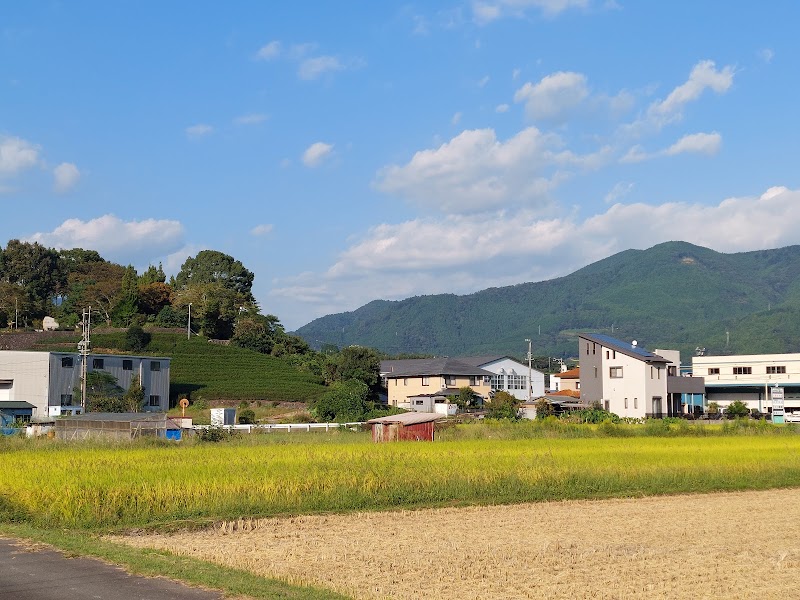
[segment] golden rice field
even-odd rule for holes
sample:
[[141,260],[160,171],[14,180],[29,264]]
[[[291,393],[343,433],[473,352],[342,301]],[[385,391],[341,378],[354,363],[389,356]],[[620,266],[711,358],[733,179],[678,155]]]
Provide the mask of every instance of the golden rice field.
[[793,434],[713,437],[549,438],[501,440],[481,439],[373,445],[365,435],[346,436],[294,438],[290,441],[264,435],[232,443],[206,444],[95,445],[59,444],[46,441],[11,446],[0,444],[0,459],[7,468],[0,469],[0,519],[48,527],[103,529],[139,527],[155,524],[271,516],[479,504],[503,504],[589,498],[632,497],[661,494],[800,486],[800,436]]
[[292,582],[323,586],[360,599],[381,599],[502,600],[537,598],[656,599],[732,598],[762,600],[796,598],[800,584],[800,489],[776,490],[585,501],[565,501],[530,504],[304,516],[224,523],[200,532],[114,538],[137,547],[157,548]]

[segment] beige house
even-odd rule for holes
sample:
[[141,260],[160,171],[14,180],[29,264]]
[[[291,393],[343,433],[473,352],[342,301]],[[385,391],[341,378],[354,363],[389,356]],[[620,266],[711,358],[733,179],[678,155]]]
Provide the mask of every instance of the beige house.
[[575,367],[575,368],[563,371],[557,375],[551,375],[550,378],[552,392],[570,391],[579,392],[580,390],[580,367]]
[[381,362],[381,376],[386,386],[389,405],[421,412],[445,412],[437,409],[436,404],[447,405],[452,397],[457,394],[460,388],[469,387],[483,400],[488,400],[491,389],[492,372],[465,363],[457,359],[443,358],[428,359],[389,360]]

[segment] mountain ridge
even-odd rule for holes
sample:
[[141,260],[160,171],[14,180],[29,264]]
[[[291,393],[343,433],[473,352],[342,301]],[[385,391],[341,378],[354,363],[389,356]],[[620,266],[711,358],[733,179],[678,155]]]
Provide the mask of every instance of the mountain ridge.
[[328,343],[340,346],[355,344],[375,347],[390,354],[417,353],[456,355],[494,353],[523,355],[525,337],[533,340],[534,354],[568,357],[577,353],[576,336],[578,331],[594,331],[637,340],[651,347],[667,347],[689,352],[700,346],[717,353],[800,352],[800,246],[725,254],[686,242],[671,240],[645,250],[629,249],[585,266],[568,275],[544,281],[489,288],[466,295],[444,294],[417,296],[401,300],[374,300],[355,310],[321,317],[295,331],[311,344]]

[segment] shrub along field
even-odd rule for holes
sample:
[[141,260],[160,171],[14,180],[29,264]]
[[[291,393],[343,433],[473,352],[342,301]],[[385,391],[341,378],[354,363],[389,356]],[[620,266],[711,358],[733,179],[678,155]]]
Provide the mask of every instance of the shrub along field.
[[694,426],[683,432],[670,426],[648,433],[647,426],[590,426],[535,423],[527,425],[469,425],[445,431],[440,442],[373,444],[366,433],[250,435],[219,443],[142,443],[118,445],[58,443],[52,440],[0,440],[2,462],[15,468],[0,470],[0,519],[27,523],[40,527],[65,527],[103,530],[180,523],[207,523],[215,520],[308,513],[341,512],[444,505],[493,504],[788,487],[800,485],[800,438],[792,427]]

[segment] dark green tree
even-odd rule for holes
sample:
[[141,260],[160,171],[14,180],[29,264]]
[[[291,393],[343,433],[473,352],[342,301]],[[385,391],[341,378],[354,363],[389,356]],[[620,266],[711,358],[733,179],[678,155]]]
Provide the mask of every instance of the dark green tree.
[[497,391],[492,397],[490,403],[487,404],[487,417],[497,419],[502,419],[517,420],[520,418],[519,411],[521,403],[518,399],[508,392],[502,391]]
[[157,268],[152,265],[149,265],[147,270],[139,277],[138,282],[140,286],[156,283],[165,283],[166,277],[160,262]]
[[474,390],[470,386],[460,387],[458,396],[456,396],[455,401],[459,408],[464,409],[474,406],[475,400],[476,399]]
[[364,382],[368,387],[373,388],[378,384],[380,373],[380,358],[378,352],[374,349],[361,346],[348,346],[338,353],[327,356],[327,369],[330,380],[335,381],[345,381],[355,379]]
[[142,327],[138,325],[131,325],[126,331],[124,343],[124,349],[133,352],[141,352],[145,350],[151,339],[150,333],[144,331]]
[[36,242],[32,243],[24,242],[15,239],[10,241],[0,257],[0,271],[3,281],[19,286],[29,298],[32,318],[41,318],[51,311],[54,305],[53,300],[65,289],[67,281],[67,271],[59,253]]
[[128,389],[124,394],[122,400],[124,412],[141,412],[144,402],[145,394],[138,375],[135,375],[132,379]]
[[231,338],[231,344],[265,354],[270,354],[276,344],[284,335],[284,330],[277,317],[273,315],[263,315],[255,314],[237,320],[234,332]]
[[335,383],[330,390],[311,403],[311,412],[319,422],[347,422],[360,421],[373,407],[372,403],[368,401],[369,393],[369,387],[363,382],[358,379]]
[[244,267],[242,263],[231,256],[218,251],[210,250],[203,250],[195,257],[186,259],[175,279],[175,287],[185,288],[192,285],[201,284],[217,283],[241,295],[247,302],[255,302],[251,291],[254,278],[254,274]]

